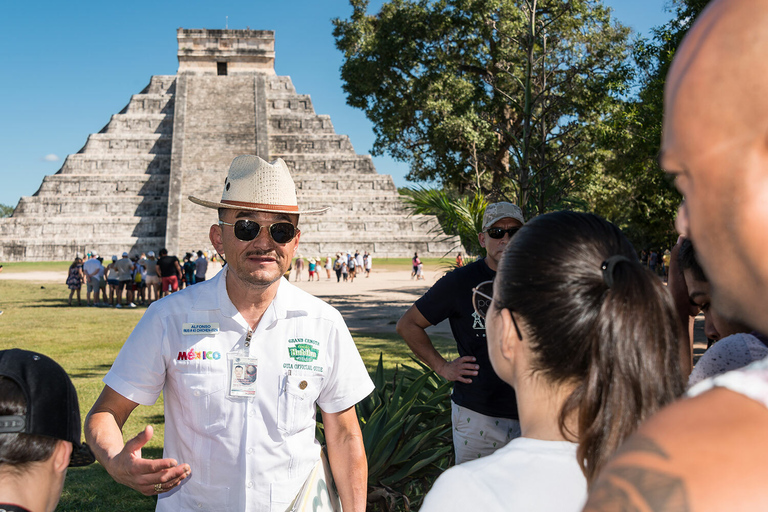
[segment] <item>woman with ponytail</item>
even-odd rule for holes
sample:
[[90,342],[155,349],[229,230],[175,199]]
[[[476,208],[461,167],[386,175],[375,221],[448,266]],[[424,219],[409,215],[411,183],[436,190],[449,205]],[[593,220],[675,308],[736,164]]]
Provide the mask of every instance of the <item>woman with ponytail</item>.
[[488,457],[453,467],[439,478],[425,500],[422,511],[466,510],[579,511],[585,503],[587,488],[607,460],[644,419],[679,396],[684,390],[678,351],[678,324],[671,299],[661,280],[638,262],[635,250],[616,226],[592,214],[558,212],[539,216],[522,227],[504,253],[495,281],[477,286],[473,299],[478,315],[485,317],[490,358],[496,373],[516,390],[522,435]]

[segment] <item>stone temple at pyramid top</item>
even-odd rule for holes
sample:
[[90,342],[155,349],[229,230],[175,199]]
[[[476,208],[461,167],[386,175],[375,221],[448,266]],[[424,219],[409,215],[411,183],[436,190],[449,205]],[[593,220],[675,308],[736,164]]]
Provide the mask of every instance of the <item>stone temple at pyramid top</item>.
[[35,194],[21,198],[11,218],[0,219],[0,261],[71,260],[76,253],[94,251],[104,256],[126,252],[137,254],[166,247],[171,254],[213,249],[208,238],[209,226],[217,221],[216,212],[189,202],[188,195],[218,200],[232,158],[242,154],[255,154],[268,161],[283,158],[295,181],[300,209],[331,208],[326,214],[302,216],[300,252],[308,257],[358,250],[371,252],[375,257],[442,256],[459,246],[457,239],[444,237],[434,216],[409,215],[390,175],[377,174],[370,156],[356,154],[348,136],[336,133],[329,116],[316,114],[309,95],[297,93],[289,76],[277,76],[274,69],[274,31],[178,29],[178,74],[152,76],[146,88],[131,97],[127,105],[100,130],[89,135],[83,148],[67,157],[58,173],[46,177]]
[[177,73],[211,74],[222,75],[244,73],[259,73],[274,74],[274,31],[238,30],[181,29],[177,30],[179,68]]

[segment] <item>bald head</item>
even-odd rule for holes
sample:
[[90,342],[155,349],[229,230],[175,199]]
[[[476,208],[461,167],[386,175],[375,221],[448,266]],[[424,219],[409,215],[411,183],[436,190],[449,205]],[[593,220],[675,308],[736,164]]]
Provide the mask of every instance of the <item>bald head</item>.
[[715,0],[701,14],[679,48],[667,78],[665,93],[665,112],[662,141],[661,164],[669,172],[676,175],[676,185],[686,199],[678,223],[696,245],[703,266],[713,285],[713,299],[719,310],[768,332],[768,320],[763,313],[768,301],[768,61],[768,0]]

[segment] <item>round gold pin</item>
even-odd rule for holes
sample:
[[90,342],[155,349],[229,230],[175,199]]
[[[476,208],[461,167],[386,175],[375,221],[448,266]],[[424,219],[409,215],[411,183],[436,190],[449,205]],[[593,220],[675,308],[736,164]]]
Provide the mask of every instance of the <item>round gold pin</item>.
[[299,387],[302,390],[306,389],[307,385],[308,385],[307,381],[304,380],[300,382]]

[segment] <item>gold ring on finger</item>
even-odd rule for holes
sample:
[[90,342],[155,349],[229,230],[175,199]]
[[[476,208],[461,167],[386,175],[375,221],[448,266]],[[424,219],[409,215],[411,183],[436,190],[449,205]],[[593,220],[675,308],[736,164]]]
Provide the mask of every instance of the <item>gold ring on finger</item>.
[[158,483],[154,485],[154,490],[159,493],[163,491],[163,488],[161,483]]

